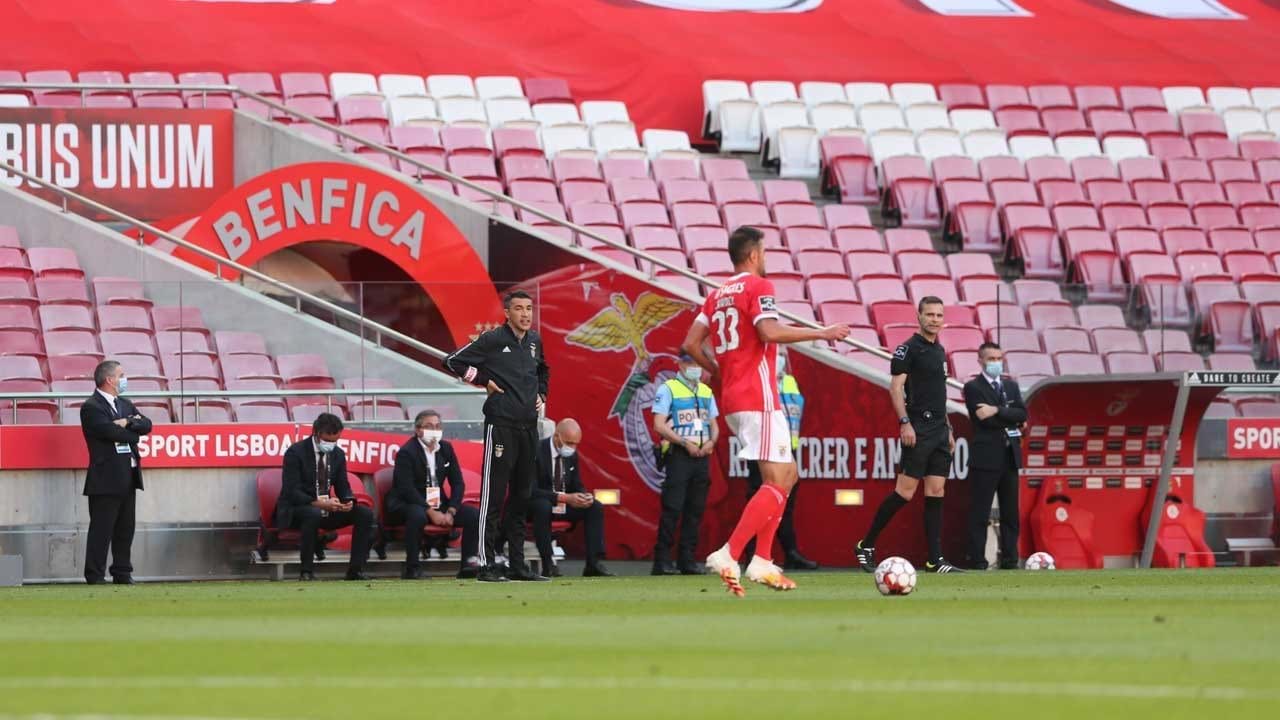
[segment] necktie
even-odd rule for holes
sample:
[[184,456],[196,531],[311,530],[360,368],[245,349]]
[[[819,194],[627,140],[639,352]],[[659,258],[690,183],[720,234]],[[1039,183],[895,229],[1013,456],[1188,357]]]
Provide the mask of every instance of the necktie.
[[319,453],[317,463],[317,497],[328,494],[328,479],[326,453]]
[[992,384],[995,391],[998,396],[1001,395],[1001,384],[999,380],[995,380]]
[[555,481],[553,489],[557,492],[564,492],[563,469],[562,464],[562,460],[560,457],[556,457],[555,462]]

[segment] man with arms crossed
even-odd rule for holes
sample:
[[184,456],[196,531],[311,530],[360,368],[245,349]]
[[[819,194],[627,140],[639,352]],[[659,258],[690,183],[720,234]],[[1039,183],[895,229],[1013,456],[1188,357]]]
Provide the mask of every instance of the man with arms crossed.
[[[740,442],[739,460],[758,460],[764,484],[748,503],[727,543],[706,558],[707,569],[718,575],[732,594],[743,596],[738,559],[749,540],[756,538],[756,551],[746,570],[748,579],[782,591],[796,587],[771,560],[773,541],[790,492],[799,477],[792,453],[789,423],[779,398],[776,377],[777,344],[822,340],[837,341],[849,336],[849,327],[840,324],[816,330],[779,323],[772,283],[767,280],[762,232],[747,226],[736,229],[729,238],[728,251],[736,272],[722,287],[710,293],[683,343],[683,349],[712,374],[720,372],[722,404],[728,426]],[[709,338],[719,366],[705,353],[704,344]]]

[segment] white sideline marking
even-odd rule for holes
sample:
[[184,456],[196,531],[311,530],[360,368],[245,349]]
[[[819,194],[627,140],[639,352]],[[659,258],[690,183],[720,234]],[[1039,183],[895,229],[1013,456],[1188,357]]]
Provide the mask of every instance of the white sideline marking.
[[[23,689],[278,689],[303,688],[400,689],[542,690],[650,690],[827,693],[901,692],[944,693],[961,695],[1060,696],[1068,697],[1175,700],[1280,701],[1280,690],[1222,686],[1195,687],[1191,686],[1055,682],[976,682],[953,680],[864,681],[850,680],[773,680],[766,678],[565,677],[548,676],[512,677],[405,677],[335,678],[234,676],[152,677],[54,677],[0,678],[0,689],[12,690]],[[131,716],[85,715],[63,717],[112,719]],[[173,716],[136,716],[165,720]],[[0,715],[0,720],[21,717]]]

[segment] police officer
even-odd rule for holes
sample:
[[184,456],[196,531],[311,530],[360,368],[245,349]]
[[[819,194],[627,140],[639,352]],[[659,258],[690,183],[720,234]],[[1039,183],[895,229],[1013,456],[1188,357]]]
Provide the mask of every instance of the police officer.
[[[792,451],[798,456],[801,420],[803,415],[804,399],[795,377],[787,372],[787,353],[781,347],[778,354],[777,369],[779,388],[779,395],[788,419],[791,435]],[[805,557],[798,551],[793,519],[797,492],[799,487],[798,482],[790,493],[778,528],[777,537],[785,555],[784,568],[792,570],[815,570],[819,568],[819,564]],[[763,485],[758,461],[748,461],[748,499]],[[747,545],[743,557],[754,556],[755,544],[754,537]]]
[[925,296],[918,304],[919,331],[895,349],[890,365],[891,382],[890,391],[891,401],[898,418],[901,441],[901,465],[894,492],[888,495],[878,509],[868,532],[855,548],[857,559],[864,572],[873,572],[876,566],[874,545],[879,534],[899,510],[908,503],[923,480],[924,488],[924,523],[929,555],[924,569],[937,573],[963,572],[943,559],[941,548],[942,507],[945,481],[951,467],[955,439],[946,412],[947,388],[946,352],[938,337],[944,323],[944,303],[939,297]]
[[978,351],[983,370],[964,385],[963,394],[973,425],[974,436],[970,446],[969,469],[972,499],[968,520],[968,558],[971,569],[986,570],[988,565],[985,556],[987,529],[993,498],[998,493],[1000,514],[999,565],[1000,569],[1016,569],[1018,565],[1019,514],[1018,509],[1018,471],[1021,461],[1021,426],[1027,421],[1027,413],[1017,381],[1003,375],[1003,351],[997,343],[983,343]]
[[[480,537],[477,580],[484,582],[500,582],[505,580],[544,581],[548,579],[529,570],[523,556],[526,511],[536,477],[537,425],[547,394],[549,373],[540,336],[533,329],[533,301],[527,293],[517,290],[507,294],[503,301],[507,321],[499,327],[482,334],[474,341],[446,358],[443,365],[466,382],[485,387],[489,394],[483,408],[485,419],[485,457],[482,476],[481,504],[478,533]],[[507,573],[502,573],[495,562],[502,537],[509,548]]]
[[[690,355],[682,353],[679,358],[679,376],[666,381],[659,387],[652,409],[654,430],[662,440],[661,448],[666,474],[661,493],[661,514],[654,554],[653,575],[698,575],[706,572],[704,567],[694,559],[700,525],[709,488],[709,460],[718,439],[718,411],[710,387],[701,382],[702,369]],[[681,524],[676,567],[670,563],[670,552],[674,541],[677,522]]]

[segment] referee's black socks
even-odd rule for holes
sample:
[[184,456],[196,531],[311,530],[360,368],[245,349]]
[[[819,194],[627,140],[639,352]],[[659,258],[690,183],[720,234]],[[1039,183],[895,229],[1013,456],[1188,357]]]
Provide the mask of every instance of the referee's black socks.
[[943,497],[935,497],[925,496],[924,501],[924,523],[929,555],[928,558],[930,562],[936,562],[942,557],[941,544],[941,537]]
[[907,504],[908,500],[904,498],[895,490],[882,501],[874,517],[871,527],[862,542],[863,547],[874,547],[879,534],[887,525],[896,513]]

